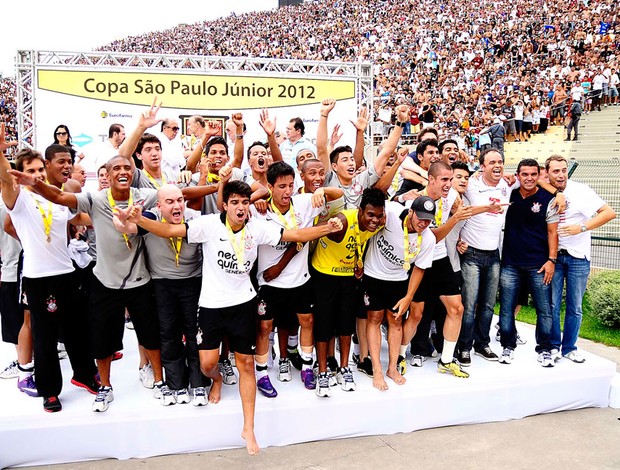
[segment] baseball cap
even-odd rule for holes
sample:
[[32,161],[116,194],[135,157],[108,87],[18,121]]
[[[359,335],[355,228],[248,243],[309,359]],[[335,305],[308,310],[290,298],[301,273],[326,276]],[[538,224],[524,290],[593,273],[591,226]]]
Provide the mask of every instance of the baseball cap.
[[435,216],[436,206],[434,200],[427,196],[420,196],[411,202],[410,210],[413,210],[418,218],[424,220],[433,220]]

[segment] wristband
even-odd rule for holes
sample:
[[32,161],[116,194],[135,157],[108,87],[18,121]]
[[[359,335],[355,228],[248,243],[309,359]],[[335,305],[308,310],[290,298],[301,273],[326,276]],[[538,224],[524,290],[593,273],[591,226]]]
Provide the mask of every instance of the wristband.
[[395,125],[402,128],[406,127],[406,124],[408,123],[404,122],[396,121],[396,124]]
[[550,261],[555,265],[557,262],[557,258],[553,258],[549,257],[548,260],[549,261]]
[[243,139],[244,137],[244,135],[242,134],[240,135],[235,135],[236,139]]
[[562,193],[563,192],[559,189],[556,189],[556,190],[553,194],[554,197],[557,196],[558,193]]

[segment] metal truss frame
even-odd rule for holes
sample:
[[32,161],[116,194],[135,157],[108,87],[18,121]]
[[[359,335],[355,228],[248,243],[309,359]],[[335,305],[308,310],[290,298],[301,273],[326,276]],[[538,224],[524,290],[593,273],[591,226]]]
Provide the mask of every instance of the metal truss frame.
[[[260,58],[128,53],[106,52],[68,52],[22,50],[16,55],[19,147],[36,147],[36,99],[35,95],[36,83],[36,69],[43,67],[69,70],[96,69],[100,71],[133,71],[137,69],[146,72],[160,71],[164,69],[189,72],[194,71],[207,75],[225,72],[229,74],[267,76],[284,76],[297,77],[302,76],[318,78],[346,78],[355,80],[357,107],[366,106],[369,110],[369,116],[373,116],[373,72],[371,63],[310,61]],[[367,147],[372,145],[371,125],[366,130]]]

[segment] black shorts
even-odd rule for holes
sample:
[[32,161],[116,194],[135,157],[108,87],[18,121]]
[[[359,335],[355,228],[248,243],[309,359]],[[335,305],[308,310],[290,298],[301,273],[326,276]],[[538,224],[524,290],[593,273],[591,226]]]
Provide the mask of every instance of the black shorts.
[[326,342],[336,336],[350,336],[355,332],[356,316],[359,304],[358,302],[359,296],[356,286],[356,280],[354,276],[335,276],[323,274],[313,269],[311,274],[314,299],[314,333],[315,341]]
[[445,257],[438,260],[434,261],[431,267],[426,269],[422,280],[413,298],[413,302],[425,302],[442,296],[461,295],[462,276],[460,272],[454,272],[449,257]]
[[261,286],[258,293],[259,305],[257,309],[257,316],[259,320],[275,320],[276,325],[288,330],[296,330],[299,326],[297,314],[308,314],[312,312],[311,289],[310,280],[304,284],[300,286],[292,288],[280,288],[267,285]]
[[134,325],[139,344],[148,350],[155,350],[160,349],[159,325],[153,288],[151,282],[141,286],[129,289],[111,289],[103,285],[97,278],[93,276],[90,287],[91,336],[93,353],[96,359],[102,359],[110,356],[123,348],[122,341],[125,328],[125,309],[126,307]]
[[249,301],[235,306],[219,308],[199,308],[198,319],[197,345],[199,350],[214,350],[219,348],[224,337],[228,338],[230,349],[241,354],[254,355],[256,347],[256,319],[257,297]]
[[397,281],[390,281],[380,280],[364,274],[363,281],[365,308],[369,311],[373,311],[392,310],[395,304],[407,294],[409,280]]
[[0,285],[0,315],[2,339],[4,342],[17,345],[19,333],[24,321],[24,309],[20,302],[20,287],[18,282],[14,282],[2,281]]

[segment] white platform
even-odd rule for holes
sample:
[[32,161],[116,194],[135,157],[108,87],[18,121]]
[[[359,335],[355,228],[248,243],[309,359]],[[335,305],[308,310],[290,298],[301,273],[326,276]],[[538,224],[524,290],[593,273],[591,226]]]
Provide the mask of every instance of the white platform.
[[[423,368],[408,367],[406,384],[400,387],[388,380],[390,389],[384,393],[374,389],[370,378],[356,372],[357,391],[347,393],[336,388],[329,399],[319,398],[312,392],[304,389],[296,373],[293,382],[282,384],[275,379],[275,371],[269,372],[280,395],[275,400],[257,396],[256,419],[256,434],[261,447],[279,446],[308,441],[415,431],[421,429],[452,425],[510,420],[537,414],[590,407],[606,407],[610,405],[611,384],[616,374],[616,364],[585,352],[586,361],[583,365],[561,360],[554,368],[546,369],[537,364],[532,329],[520,328],[520,333],[528,339],[528,345],[518,347],[513,365],[491,363],[473,355],[469,379],[461,379],[437,373],[435,362],[427,362]],[[90,411],[93,396],[69,383],[71,377],[68,361],[62,361],[65,383],[61,398],[63,411],[50,415],[42,410],[42,398],[31,398],[17,391],[15,380],[0,380],[0,467],[38,465],[109,458],[123,459],[231,448],[245,445],[239,435],[242,425],[241,408],[236,386],[224,386],[222,403],[199,408],[188,405],[161,406],[152,396],[152,392],[139,386],[137,370],[138,364],[135,335],[127,330],[123,360],[113,363],[112,371],[115,399],[107,412],[99,414]],[[14,349],[3,343],[0,347],[0,366],[4,366],[14,358]],[[492,340],[492,347],[499,352],[499,345]]]

